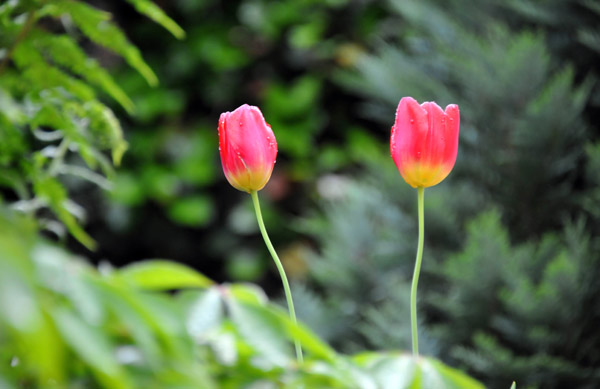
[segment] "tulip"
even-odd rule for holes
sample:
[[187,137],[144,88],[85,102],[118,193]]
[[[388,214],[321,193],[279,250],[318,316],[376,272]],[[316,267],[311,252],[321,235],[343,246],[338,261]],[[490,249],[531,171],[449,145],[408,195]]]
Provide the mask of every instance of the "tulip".
[[231,112],[226,112],[221,114],[218,127],[219,133],[219,146],[222,165],[226,178],[232,186],[239,190],[251,193],[262,189],[268,181],[273,170],[277,154],[277,144],[271,127],[267,124],[259,108],[245,104]]
[[[226,112],[221,114],[218,127],[219,133],[219,147],[222,165],[226,178],[232,186],[239,190],[248,192],[251,196],[259,228],[265,244],[273,259],[281,278],[291,321],[297,326],[297,321],[290,286],[283,266],[268,235],[263,219],[258,196],[258,191],[264,187],[272,174],[277,154],[277,144],[271,127],[267,124],[259,108],[245,104],[231,112]],[[303,363],[303,354],[300,340],[296,337],[294,341],[297,359],[299,363]]]
[[414,188],[434,186],[446,178],[454,166],[457,155],[460,118],[458,106],[454,104],[448,105],[444,111],[435,102],[426,102],[420,105],[416,100],[410,97],[405,97],[400,100],[396,113],[395,123],[392,128],[391,139],[391,155],[404,180]]
[[418,191],[418,236],[417,251],[411,287],[410,308],[413,356],[418,356],[417,306],[417,288],[423,256],[424,236],[424,188],[436,185],[448,176],[454,166],[457,157],[459,126],[460,119],[458,106],[453,104],[447,106],[444,112],[435,102],[426,102],[420,105],[416,100],[410,97],[405,97],[400,100],[396,113],[395,123],[392,129],[390,147],[392,157],[401,175],[406,182]]

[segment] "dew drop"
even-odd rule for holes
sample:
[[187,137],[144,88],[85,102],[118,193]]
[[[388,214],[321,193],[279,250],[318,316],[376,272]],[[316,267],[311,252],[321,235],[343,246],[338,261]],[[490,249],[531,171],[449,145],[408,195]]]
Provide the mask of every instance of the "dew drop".
[[410,123],[414,123],[414,119],[410,119]]

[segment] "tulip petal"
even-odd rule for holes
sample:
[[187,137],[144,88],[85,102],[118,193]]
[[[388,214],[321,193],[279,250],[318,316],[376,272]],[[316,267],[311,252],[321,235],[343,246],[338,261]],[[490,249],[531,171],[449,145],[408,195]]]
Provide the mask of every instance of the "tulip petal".
[[258,108],[244,104],[233,112],[226,112],[221,115],[219,123],[219,139],[221,159],[225,175],[229,182],[237,189],[249,192],[262,189],[271,176],[277,153],[277,146],[275,138],[270,126],[266,123],[262,114]]
[[392,157],[405,181],[414,187],[427,187],[435,185],[443,180],[451,171],[455,163],[458,143],[459,114],[457,105],[449,105],[444,112],[441,107],[433,102],[426,102],[420,105],[413,98],[405,97],[400,100],[396,113],[395,123],[392,129],[391,140],[390,144]]

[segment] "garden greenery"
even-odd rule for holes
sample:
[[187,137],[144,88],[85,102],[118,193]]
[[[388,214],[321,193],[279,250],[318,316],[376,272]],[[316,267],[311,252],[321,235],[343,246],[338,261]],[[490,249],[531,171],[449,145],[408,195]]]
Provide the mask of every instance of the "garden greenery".
[[[97,245],[80,224],[86,213],[71,197],[65,182],[84,180],[109,190],[114,167],[119,165],[127,146],[116,114],[102,101],[111,98],[129,113],[135,113],[135,105],[107,70],[80,45],[83,39],[118,54],[152,86],[159,81],[138,50],[112,20],[110,14],[76,0],[11,0],[0,5],[0,167],[3,202],[0,206],[0,388],[209,388],[274,387],[305,388],[482,388],[482,384],[432,358],[417,358],[398,352],[367,352],[349,356],[337,353],[305,326],[293,324],[282,309],[269,302],[261,289],[251,284],[217,284],[187,266],[164,260],[143,261],[118,269],[105,262],[96,267],[39,234],[42,230],[62,238],[68,234],[91,250]],[[160,24],[180,39],[184,31],[149,0],[130,0],[135,9]],[[298,338],[307,354],[306,364],[295,363],[291,340]]]

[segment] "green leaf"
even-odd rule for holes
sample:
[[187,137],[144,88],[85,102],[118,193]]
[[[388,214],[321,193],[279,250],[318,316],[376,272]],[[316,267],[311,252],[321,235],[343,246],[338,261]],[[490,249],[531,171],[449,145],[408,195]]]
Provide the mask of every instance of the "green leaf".
[[135,7],[137,11],[151,19],[162,26],[177,38],[182,40],[185,36],[185,31],[174,21],[165,14],[163,10],[151,1],[149,0],[126,0],[130,3]]
[[250,303],[232,298],[227,298],[226,301],[232,320],[244,341],[252,347],[256,353],[275,366],[285,366],[289,364],[293,356],[292,345],[286,334],[286,329],[284,324],[280,321],[278,316],[264,306]]
[[386,388],[396,388],[427,389],[431,388],[442,389],[484,389],[483,385],[459,371],[445,365],[437,360],[425,357],[414,358],[411,354],[381,353],[363,353],[355,356],[354,359],[357,364],[366,368],[369,373],[376,379],[379,387]]
[[213,281],[192,269],[184,265],[174,262],[163,260],[147,260],[149,261],[138,262],[123,268],[118,272],[119,277],[132,284],[141,288],[153,290],[166,290],[193,287],[206,288],[213,285]]
[[113,51],[123,57],[127,63],[145,78],[149,85],[154,86],[158,85],[158,79],[152,70],[143,59],[139,50],[129,42],[123,33],[111,20],[111,15],[81,2],[69,0],[56,0],[46,5],[37,13],[41,16],[51,16],[59,18],[68,15],[82,32],[92,41]]
[[104,148],[110,148],[112,151],[112,159],[115,166],[119,166],[123,155],[128,148],[128,144],[124,139],[122,129],[118,120],[111,109],[97,101],[92,101],[84,105],[86,116],[90,121],[89,127],[93,134],[97,143]]
[[221,294],[218,287],[212,287],[205,291],[190,304],[187,309],[186,320],[186,325],[188,332],[194,339],[201,340],[205,338],[208,332],[220,326],[222,322],[224,314],[224,307],[221,298]]
[[474,379],[468,376],[464,373],[458,370],[449,367],[445,365],[441,362],[437,360],[433,359],[428,359],[428,363],[430,363],[435,371],[442,376],[447,388],[466,389],[484,389],[483,385]]
[[110,343],[103,333],[87,324],[71,312],[66,309],[57,309],[53,314],[54,319],[58,329],[64,339],[78,356],[89,365],[100,382],[107,387],[117,389],[121,389],[134,388],[129,378],[113,356],[113,351]]
[[65,205],[67,198],[66,189],[54,178],[47,176],[42,178],[38,178],[34,183],[34,191],[39,198],[45,201],[56,214],[60,221],[65,224],[70,233],[81,243],[89,249],[94,250],[96,246],[96,242],[82,229],[73,215],[68,210]]
[[513,381],[512,385],[511,385],[510,389],[516,389],[516,382]]
[[15,49],[13,55],[13,59],[18,68],[22,70],[22,75],[29,83],[28,92],[38,92],[45,89],[58,88],[64,88],[67,92],[83,101],[92,101],[95,97],[95,91],[88,84],[73,77],[56,67],[49,64],[35,47],[31,40],[24,40]]
[[37,34],[32,44],[41,51],[49,56],[55,64],[65,67],[74,73],[82,77],[91,84],[100,88],[122,105],[124,109],[131,113],[134,111],[134,104],[126,94],[105,69],[101,67],[95,59],[88,57],[72,38],[67,35],[59,35]]

